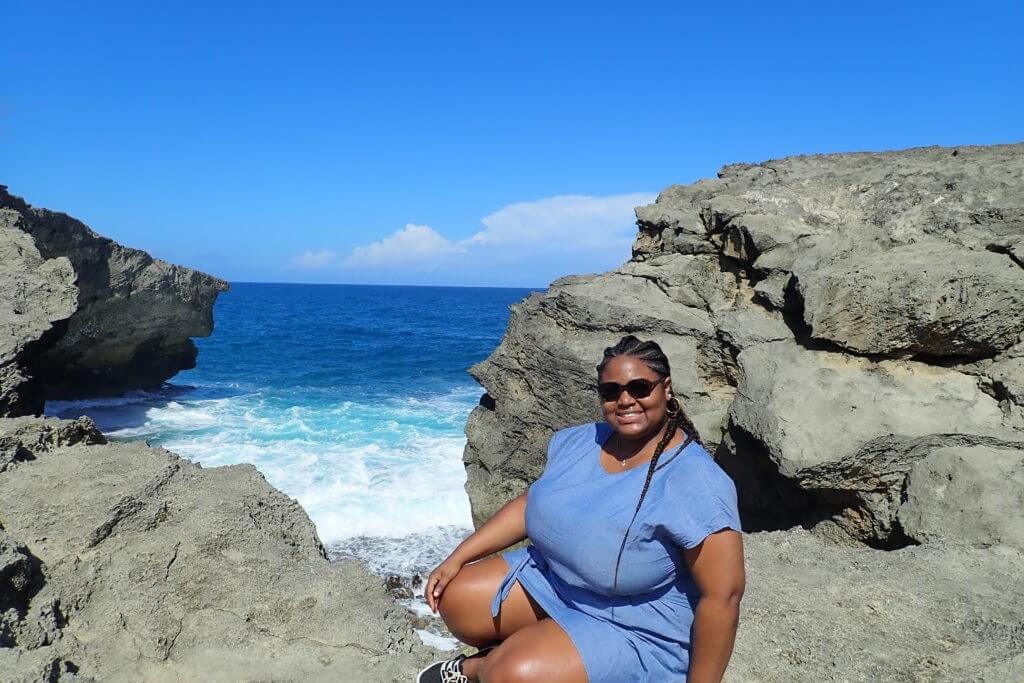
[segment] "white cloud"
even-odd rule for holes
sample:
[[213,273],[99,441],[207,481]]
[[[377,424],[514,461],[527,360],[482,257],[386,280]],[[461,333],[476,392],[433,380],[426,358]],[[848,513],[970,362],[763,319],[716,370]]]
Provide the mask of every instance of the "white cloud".
[[351,253],[342,263],[342,267],[364,267],[406,265],[422,267],[431,267],[454,255],[467,254],[467,248],[449,241],[432,228],[424,225],[409,224],[384,239],[354,248]]
[[633,193],[601,197],[566,195],[507,205],[481,219],[483,229],[463,240],[449,239],[429,226],[410,224],[378,241],[355,247],[338,265],[347,270],[349,279],[394,283],[507,285],[544,283],[566,274],[604,271],[616,267],[630,257],[630,248],[636,234],[634,207],[655,201],[655,193]]
[[323,250],[319,251],[308,251],[292,259],[289,265],[294,268],[317,269],[325,268],[335,259],[336,252],[328,250]]
[[540,242],[552,246],[601,249],[632,242],[636,230],[633,210],[636,206],[652,203],[657,195],[652,193],[633,193],[599,197],[580,195],[562,195],[535,201],[510,204],[480,220],[486,228],[461,243],[471,245],[504,245]]

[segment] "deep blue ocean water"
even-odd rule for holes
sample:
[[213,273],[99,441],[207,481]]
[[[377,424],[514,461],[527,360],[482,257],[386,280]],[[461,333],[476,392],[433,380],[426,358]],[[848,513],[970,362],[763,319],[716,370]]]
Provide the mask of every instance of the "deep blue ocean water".
[[484,391],[466,372],[469,366],[486,358],[499,343],[508,321],[508,306],[528,296],[528,289],[236,283],[216,300],[214,335],[196,340],[200,350],[197,368],[179,374],[158,393],[137,392],[121,398],[49,403],[46,413],[68,417],[88,413],[113,440],[143,439],[208,466],[252,462],[275,487],[297,499],[316,524],[320,537],[336,557],[357,557],[377,572],[409,574],[429,569],[472,530],[462,457],[465,419]]

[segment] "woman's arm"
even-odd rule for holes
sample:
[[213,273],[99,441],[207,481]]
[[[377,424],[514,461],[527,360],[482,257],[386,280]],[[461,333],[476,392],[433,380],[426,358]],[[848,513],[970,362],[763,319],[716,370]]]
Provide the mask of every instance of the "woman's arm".
[[526,538],[525,512],[528,493],[524,492],[507,503],[483,525],[466,539],[451,553],[450,558],[457,558],[463,565],[504,549]]
[[739,608],[745,585],[745,574],[741,534],[736,531],[726,528],[710,535],[699,545],[683,552],[696,583],[702,593],[694,615],[688,683],[720,682],[732,653],[739,617]]
[[465,564],[480,559],[523,540],[527,537],[525,519],[527,492],[524,493],[508,502],[483,525],[460,544],[430,575],[425,586],[425,597],[429,607],[436,612],[437,603],[447,584]]

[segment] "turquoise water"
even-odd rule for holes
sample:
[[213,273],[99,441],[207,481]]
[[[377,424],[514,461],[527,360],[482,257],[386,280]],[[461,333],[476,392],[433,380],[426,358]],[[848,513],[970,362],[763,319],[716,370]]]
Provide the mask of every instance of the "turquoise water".
[[446,555],[472,528],[462,461],[465,420],[483,392],[465,370],[488,356],[500,341],[508,320],[508,306],[524,298],[531,290],[522,289],[236,283],[216,301],[214,335],[196,341],[200,349],[197,368],[179,374],[159,392],[130,394],[121,398],[48,403],[47,413],[66,417],[88,413],[112,439],[143,439],[208,466],[251,462],[273,485],[298,500],[314,521],[321,539],[335,556],[360,558],[377,572],[407,574],[424,571]]

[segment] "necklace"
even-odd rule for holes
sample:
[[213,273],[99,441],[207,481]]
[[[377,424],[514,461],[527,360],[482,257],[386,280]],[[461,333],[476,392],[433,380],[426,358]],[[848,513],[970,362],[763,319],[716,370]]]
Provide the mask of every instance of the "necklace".
[[[626,458],[622,459],[616,457],[620,464],[623,469],[626,467],[626,463],[630,460],[635,457],[646,448],[646,446],[654,439],[650,439],[642,445],[634,454]],[[616,446],[618,443],[618,432],[614,432],[612,436],[616,441]],[[661,431],[659,429],[659,434]]]

